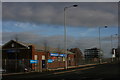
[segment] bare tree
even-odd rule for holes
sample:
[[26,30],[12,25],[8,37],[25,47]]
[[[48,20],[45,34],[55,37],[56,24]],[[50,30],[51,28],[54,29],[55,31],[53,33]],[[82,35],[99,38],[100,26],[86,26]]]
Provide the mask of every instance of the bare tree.
[[60,49],[60,43],[58,42],[57,48],[57,52],[60,53],[61,52]]
[[45,39],[43,42],[45,55],[45,63],[46,67],[45,65],[47,71],[48,69],[48,54],[49,52],[48,41]]

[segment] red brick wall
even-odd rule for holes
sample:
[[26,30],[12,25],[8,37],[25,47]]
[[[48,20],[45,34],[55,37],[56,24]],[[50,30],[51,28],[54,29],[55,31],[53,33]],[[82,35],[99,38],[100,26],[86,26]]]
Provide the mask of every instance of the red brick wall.
[[48,68],[50,69],[55,68],[53,69],[57,68],[60,68],[65,67],[65,62],[63,61],[56,61],[52,63],[48,63]]
[[[75,60],[74,56],[76,56],[74,54],[70,54],[66,57],[68,57],[68,66],[75,66]],[[69,59],[70,56],[70,61]]]
[[[42,67],[41,68],[42,64],[42,55],[45,55],[45,52],[40,52],[36,51],[34,46],[32,44],[31,50],[32,48],[32,59],[35,60],[34,57],[36,54],[38,57],[37,61],[38,59],[38,64],[32,64],[32,68],[34,71],[35,68],[40,70]],[[38,66],[35,66],[36,65]]]
[[[60,68],[65,67],[65,61],[53,61],[52,63],[48,63],[48,68]],[[69,54],[67,57],[70,57],[70,60],[67,58],[68,61],[67,62],[68,66],[75,66],[75,60],[74,62],[75,58],[74,60],[74,54]],[[50,59],[50,56],[49,57]]]
[[[47,64],[48,69],[52,69],[55,68],[53,69],[57,68],[61,68],[65,67],[65,61],[54,61],[51,63],[47,63]],[[36,68],[41,69],[42,63],[41,65],[42,61],[42,55],[45,55],[45,52],[41,52],[35,51],[35,49],[33,45],[32,48],[32,58],[34,61],[34,55],[38,55],[38,61],[39,59],[38,66],[38,67]],[[75,66],[75,60],[74,62],[75,58],[74,60],[74,54],[70,54],[66,57],[70,57],[70,60],[66,61],[68,62],[68,66]],[[49,53],[48,54],[48,59],[51,59],[51,57]],[[35,69],[35,64],[32,64],[33,67],[31,68]]]

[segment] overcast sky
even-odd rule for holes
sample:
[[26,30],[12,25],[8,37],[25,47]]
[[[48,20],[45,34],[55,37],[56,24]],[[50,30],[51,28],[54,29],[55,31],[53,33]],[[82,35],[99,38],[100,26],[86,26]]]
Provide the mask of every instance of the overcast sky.
[[[13,2],[15,3],[4,2],[2,5],[2,21],[3,27],[2,31],[3,35],[3,44],[8,41],[15,38],[16,34],[18,37],[19,41],[27,42],[35,44],[41,46],[43,46],[43,40],[47,40],[48,45],[51,47],[56,47],[60,46],[60,48],[61,48],[65,47],[63,46],[64,36],[63,38],[64,32],[64,7],[67,7],[77,3],[78,7],[76,8],[71,7],[66,10],[66,16],[67,34],[67,47],[70,48],[78,47],[79,48],[83,51],[87,48],[99,47],[98,42],[99,38],[98,37],[98,28],[101,27],[101,43],[105,58],[106,57],[110,57],[111,41],[110,43],[111,39],[110,36],[113,35],[113,45],[115,47],[117,47],[117,36],[114,35],[118,33],[118,19],[117,21],[118,15],[118,7],[117,2],[70,2],[36,2],[20,2]],[[107,27],[109,28],[104,28],[105,25],[109,26]]]
[[31,0],[0,0],[3,2],[118,2],[120,0],[33,0],[35,1]]

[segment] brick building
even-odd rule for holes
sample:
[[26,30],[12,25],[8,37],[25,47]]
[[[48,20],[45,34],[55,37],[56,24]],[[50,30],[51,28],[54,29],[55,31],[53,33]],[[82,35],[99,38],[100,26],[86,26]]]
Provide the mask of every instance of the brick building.
[[12,40],[10,40],[10,41],[3,45],[2,48],[2,65],[3,69],[6,69],[6,71],[11,72],[16,72],[23,71],[25,67],[27,68],[31,68],[31,65],[29,61],[32,57],[32,45],[28,44],[23,44],[23,43]]
[[78,48],[73,48],[69,50],[70,52],[74,53],[75,57],[74,55],[75,61],[75,65],[77,65],[81,64],[82,60],[83,60],[83,56],[82,51]]
[[[27,44],[22,42],[19,42],[14,40],[10,40],[10,41],[3,45],[2,48],[2,65],[3,69],[4,69],[8,72],[20,72],[25,70],[25,68],[29,70],[29,69],[31,70],[38,71],[42,71],[43,69],[47,69],[58,68],[65,67],[65,58],[66,54],[64,54],[64,50],[62,50],[58,52],[57,49],[50,48],[50,49],[46,51],[46,50],[40,48],[36,48],[35,46],[31,44]],[[75,57],[74,53],[68,51],[67,58],[68,66],[74,66],[75,64]]]

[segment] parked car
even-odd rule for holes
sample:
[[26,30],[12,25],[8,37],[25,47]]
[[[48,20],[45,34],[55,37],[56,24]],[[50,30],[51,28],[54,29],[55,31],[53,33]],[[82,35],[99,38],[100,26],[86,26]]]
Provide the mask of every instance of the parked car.
[[25,67],[24,70],[24,72],[28,72],[32,71],[32,69],[28,67]]

